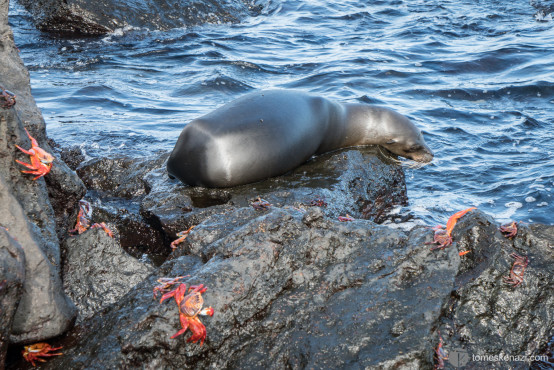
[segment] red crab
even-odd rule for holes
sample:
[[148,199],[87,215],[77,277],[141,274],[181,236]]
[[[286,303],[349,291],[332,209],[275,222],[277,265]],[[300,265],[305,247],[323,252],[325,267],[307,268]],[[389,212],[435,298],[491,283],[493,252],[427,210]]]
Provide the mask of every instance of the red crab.
[[269,202],[265,200],[260,197],[258,197],[255,201],[251,203],[251,205],[254,209],[259,210],[265,210],[272,206]]
[[158,279],[157,282],[161,284],[153,288],[153,297],[156,298],[158,293],[164,294],[169,292],[171,287],[179,282],[182,278],[189,276],[189,275],[185,276],[178,276],[174,278],[169,278],[163,277]]
[[30,169],[26,171],[20,171],[23,173],[27,173],[37,175],[33,180],[36,180],[41,177],[49,173],[51,169],[54,157],[38,146],[38,142],[30,134],[25,127],[25,131],[31,141],[31,148],[28,150],[26,150],[17,145],[15,146],[24,153],[29,155],[31,163],[30,164],[17,160],[16,162]]
[[50,353],[60,349],[63,347],[52,347],[47,343],[42,343],[38,343],[24,347],[24,349],[22,352],[24,359],[32,364],[32,366],[36,366],[35,361],[46,362],[46,360],[40,357],[45,357],[58,356],[63,354],[61,353]]
[[113,238],[113,232],[107,226],[104,222],[100,222],[102,223],[96,223],[91,226],[91,228],[99,228],[103,229],[106,233],[109,236]]
[[181,283],[176,289],[165,294],[161,298],[160,303],[173,296],[179,308],[179,316],[182,329],[170,337],[173,339],[186,332],[189,327],[193,335],[186,341],[195,343],[200,340],[200,345],[202,345],[206,337],[206,328],[199,320],[198,315],[206,315],[213,316],[214,312],[212,307],[202,309],[203,303],[202,293],[203,293],[208,289],[202,285],[204,284],[190,286],[187,294],[187,284]]
[[11,108],[12,106],[16,104],[16,95],[13,93],[7,90],[2,86],[0,86],[1,91],[0,96],[4,101],[2,108],[7,109]]
[[69,229],[69,233],[74,233],[81,234],[85,231],[90,227],[90,222],[89,218],[91,217],[92,213],[92,208],[89,202],[84,200],[79,200],[79,212],[77,218],[77,222],[74,229],[70,230]]
[[338,219],[340,222],[348,222],[356,220],[351,216],[348,214],[345,215],[347,216],[339,216]]
[[311,201],[310,206],[325,207],[329,206],[328,205],[327,201],[326,203],[322,198],[316,198]]
[[191,226],[190,228],[185,231],[182,231],[176,234],[180,237],[179,238],[173,241],[170,245],[171,248],[174,249],[178,247],[176,246],[182,243],[183,243],[188,236],[189,234],[195,226]]
[[108,228],[104,222],[100,223],[96,223],[90,226],[90,218],[92,214],[92,207],[89,202],[84,200],[79,200],[79,212],[77,217],[77,221],[74,229],[68,231],[72,234],[81,234],[90,228],[102,228],[109,236],[113,238],[113,232]]
[[443,341],[439,331],[439,343],[436,349],[435,350],[435,358],[437,362],[437,364],[434,369],[444,369],[445,365],[443,361],[448,360],[448,355],[444,349],[443,346]]
[[510,223],[500,226],[499,231],[506,237],[510,239],[511,239],[517,235],[518,230],[517,226],[517,222],[514,221]]
[[516,287],[522,283],[523,281],[525,268],[528,266],[529,260],[527,256],[521,256],[516,253],[513,253],[509,256],[515,259],[511,269],[509,277],[504,276],[503,278],[504,282],[512,286],[512,287]]
[[446,247],[451,245],[453,240],[451,234],[455,225],[460,218],[468,212],[472,210],[476,209],[476,207],[471,207],[467,209],[456,213],[449,218],[447,222],[446,229],[444,229],[442,225],[437,226],[432,230],[435,230],[434,238],[433,242],[425,243],[428,244],[437,244],[437,246],[431,248],[431,250],[438,249],[442,249]]

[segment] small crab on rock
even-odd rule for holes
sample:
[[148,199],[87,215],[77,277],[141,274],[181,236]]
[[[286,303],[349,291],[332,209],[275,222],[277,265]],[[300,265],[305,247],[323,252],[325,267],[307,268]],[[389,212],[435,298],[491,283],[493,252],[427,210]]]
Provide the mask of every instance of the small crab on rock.
[[514,221],[513,222],[500,226],[499,230],[506,238],[511,239],[515,237],[517,235],[518,231],[517,223],[518,222]]
[[188,229],[184,231],[177,233],[177,235],[179,238],[173,241],[170,245],[171,248],[174,249],[180,244],[183,243],[190,233],[194,228],[197,225],[193,225],[195,226],[192,226]]
[[4,87],[0,85],[0,89],[1,91],[0,96],[4,101],[4,103],[0,106],[5,109],[9,109],[16,104],[16,95],[8,90],[4,89]]
[[79,212],[77,217],[77,221],[74,229],[69,230],[69,234],[77,235],[81,234],[90,228],[102,228],[109,236],[113,238],[113,233],[107,226],[104,222],[94,224],[90,227],[90,218],[92,215],[92,208],[91,204],[83,199],[79,201]]
[[32,366],[36,366],[35,361],[45,362],[47,361],[41,357],[45,357],[58,356],[63,354],[61,353],[52,353],[62,348],[63,347],[55,347],[55,348],[51,346],[47,343],[42,342],[27,346],[25,346],[22,352],[24,359],[32,364]]
[[311,201],[309,205],[311,206],[318,207],[327,207],[328,205],[328,204],[324,199],[320,198],[316,198],[312,200]]
[[338,221],[343,222],[350,222],[356,220],[353,217],[348,214],[345,215],[347,216],[340,216],[338,217]]
[[508,277],[504,276],[503,278],[504,282],[512,286],[512,287],[516,287],[522,283],[524,278],[524,272],[529,262],[528,256],[521,256],[516,253],[513,253],[509,256],[515,259]]
[[265,200],[260,197],[259,196],[256,200],[251,203],[251,205],[254,209],[259,210],[265,210],[269,209],[272,205],[266,200]]
[[24,153],[30,155],[30,164],[19,160],[14,160],[18,163],[30,169],[28,170],[23,170],[20,172],[29,174],[38,175],[32,180],[36,180],[41,177],[44,176],[50,172],[54,160],[53,156],[38,146],[37,140],[30,135],[26,128],[24,129],[27,135],[31,141],[31,148],[28,150],[26,150],[17,145],[14,145]]
[[442,249],[446,247],[451,245],[453,241],[451,234],[457,221],[464,215],[470,211],[476,209],[476,207],[471,207],[467,209],[456,213],[449,218],[447,222],[446,229],[441,225],[434,227],[433,230],[435,231],[434,238],[433,242],[429,242],[425,244],[437,244],[436,246],[431,248],[431,250],[438,249]]
[[181,283],[176,289],[165,294],[161,298],[160,303],[169,298],[174,297],[176,303],[179,309],[179,317],[182,328],[170,338],[173,339],[186,332],[187,328],[191,330],[192,336],[186,341],[195,343],[199,341],[202,346],[207,334],[205,326],[200,321],[198,315],[206,315],[213,316],[215,310],[211,307],[202,309],[204,301],[202,295],[207,289],[203,284],[190,286],[187,293],[187,287],[185,283]]
[[164,277],[158,279],[157,282],[161,284],[153,288],[153,295],[154,299],[157,298],[157,294],[160,293],[163,295],[169,292],[173,285],[180,283],[180,280],[186,277],[190,276],[191,275],[188,275],[184,276],[178,276],[174,278],[170,278]]
[[449,358],[447,353],[443,347],[444,343],[439,331],[439,343],[436,349],[435,350],[435,358],[437,363],[435,367],[435,369],[444,369],[445,365],[444,361],[449,359],[447,358]]

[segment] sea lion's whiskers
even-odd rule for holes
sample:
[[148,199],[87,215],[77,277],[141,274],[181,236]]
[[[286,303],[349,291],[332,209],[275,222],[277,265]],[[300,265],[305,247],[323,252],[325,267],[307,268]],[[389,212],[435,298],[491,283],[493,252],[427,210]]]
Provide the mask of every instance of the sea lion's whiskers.
[[414,160],[410,160],[406,161],[402,161],[402,163],[401,165],[411,169],[420,169],[428,165],[430,162],[425,163],[421,162],[413,161]]
[[430,162],[426,163],[418,162],[413,160],[407,159],[403,160],[393,157],[391,153],[387,151],[383,151],[382,147],[378,145],[378,150],[381,155],[386,159],[400,166],[412,169],[419,169],[429,164]]
[[383,156],[383,158],[387,159],[399,165],[402,165],[402,161],[398,159],[393,157],[388,150],[385,154],[382,149],[384,149],[380,146],[378,146],[379,153]]

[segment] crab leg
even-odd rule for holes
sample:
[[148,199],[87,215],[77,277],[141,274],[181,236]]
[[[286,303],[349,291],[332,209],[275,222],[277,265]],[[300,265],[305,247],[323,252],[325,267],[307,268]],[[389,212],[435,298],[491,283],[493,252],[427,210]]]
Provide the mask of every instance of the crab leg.
[[32,148],[28,150],[26,150],[21,147],[17,145],[15,145],[16,147],[24,153],[31,156],[35,156],[36,154],[34,150]]

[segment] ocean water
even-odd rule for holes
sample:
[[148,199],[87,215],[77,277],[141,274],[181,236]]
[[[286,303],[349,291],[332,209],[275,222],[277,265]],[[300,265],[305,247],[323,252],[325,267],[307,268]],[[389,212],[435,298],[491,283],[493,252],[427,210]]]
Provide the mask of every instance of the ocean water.
[[424,223],[430,225],[442,224],[456,211],[475,205],[501,222],[512,220],[554,224],[554,23],[548,13],[540,15],[528,0],[503,1],[489,0],[385,0],[371,1],[353,0],[269,1],[260,15],[236,24],[207,25],[161,32],[142,29],[122,29],[107,36],[95,38],[64,38],[39,32],[32,26],[30,15],[12,0],[10,6],[10,21],[21,56],[30,71],[33,93],[47,123],[48,135],[63,146],[80,146],[87,156],[94,157],[122,153],[134,156],[146,156],[160,150],[169,151],[186,123],[242,95],[259,89],[276,88],[298,89],[344,102],[368,102],[390,107],[410,117],[422,130],[435,155],[433,163],[419,169],[405,169],[411,211]]

